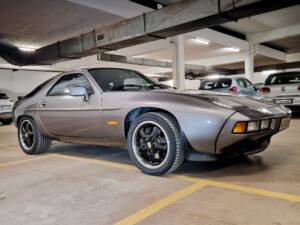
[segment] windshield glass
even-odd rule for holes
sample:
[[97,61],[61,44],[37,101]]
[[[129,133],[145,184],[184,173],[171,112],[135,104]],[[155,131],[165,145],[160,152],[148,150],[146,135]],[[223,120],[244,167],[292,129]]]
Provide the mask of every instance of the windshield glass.
[[112,91],[143,90],[160,89],[165,87],[156,83],[151,80],[143,75],[135,71],[124,69],[98,68],[100,69],[92,69],[88,71],[94,79],[104,92]]
[[9,97],[4,93],[0,92],[0,99],[9,99]]
[[285,84],[293,84],[300,83],[300,73],[298,74],[275,74],[268,77],[265,83],[267,85]]
[[208,90],[217,89],[226,88],[230,87],[232,82],[231,79],[219,79],[215,80],[203,80],[200,85],[199,90]]

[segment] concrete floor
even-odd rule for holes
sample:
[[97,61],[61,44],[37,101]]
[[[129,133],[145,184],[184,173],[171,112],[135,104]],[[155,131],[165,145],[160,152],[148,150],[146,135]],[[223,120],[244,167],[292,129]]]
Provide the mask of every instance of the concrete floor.
[[225,162],[196,163],[187,162],[174,174],[164,177],[152,177],[141,174],[130,162],[126,150],[113,148],[55,143],[47,154],[39,156],[26,156],[20,149],[17,143],[15,126],[0,126],[0,225],[34,224],[41,225],[75,225],[144,224],[181,225],[185,224],[228,225],[239,224],[248,225],[300,225],[300,117],[295,117],[292,121],[289,129],[273,137],[271,145],[265,152],[252,156],[244,160],[233,160]]

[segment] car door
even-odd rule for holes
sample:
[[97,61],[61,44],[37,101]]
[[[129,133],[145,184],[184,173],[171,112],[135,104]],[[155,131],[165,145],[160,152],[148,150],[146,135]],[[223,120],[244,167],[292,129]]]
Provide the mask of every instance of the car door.
[[[51,135],[58,136],[78,137],[87,138],[101,138],[101,94],[95,90],[88,78],[85,74],[76,73],[78,74],[68,74],[61,77],[58,80],[41,100],[39,107],[39,117],[44,127]],[[88,98],[81,96],[72,96],[70,93],[70,89],[75,87],[83,87],[87,90]]]

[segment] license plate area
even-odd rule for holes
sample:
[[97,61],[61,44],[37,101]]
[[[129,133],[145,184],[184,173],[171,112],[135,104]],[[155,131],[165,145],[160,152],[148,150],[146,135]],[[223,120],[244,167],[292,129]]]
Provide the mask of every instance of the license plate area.
[[282,118],[280,124],[280,126],[279,130],[283,130],[288,128],[290,123],[290,118]]
[[273,102],[277,104],[293,104],[293,99],[274,99]]

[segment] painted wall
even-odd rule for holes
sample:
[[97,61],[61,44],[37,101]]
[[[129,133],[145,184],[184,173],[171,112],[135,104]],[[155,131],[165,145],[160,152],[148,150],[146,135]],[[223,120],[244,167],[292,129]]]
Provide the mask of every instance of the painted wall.
[[48,79],[56,75],[58,73],[51,72],[29,71],[18,71],[4,70],[0,69],[0,90],[5,92],[14,100],[16,100],[18,96],[23,96],[30,92],[31,91],[37,86]]

